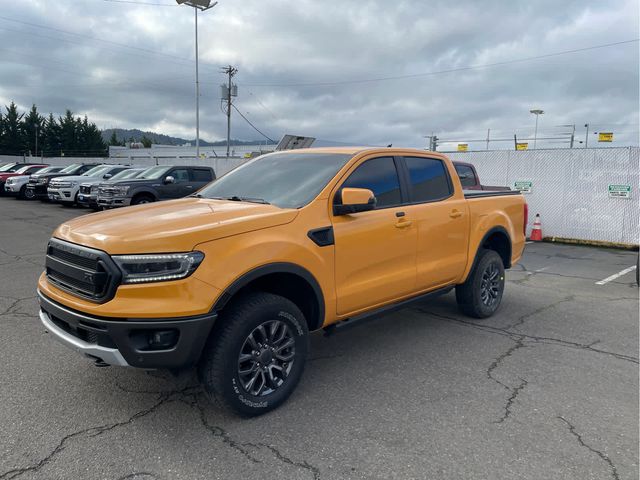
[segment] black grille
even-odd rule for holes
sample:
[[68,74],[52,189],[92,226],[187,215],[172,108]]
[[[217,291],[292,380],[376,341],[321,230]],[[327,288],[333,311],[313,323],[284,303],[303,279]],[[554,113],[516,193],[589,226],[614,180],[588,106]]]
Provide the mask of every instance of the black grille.
[[55,239],[51,239],[48,246],[46,261],[46,274],[49,281],[58,287],[73,294],[99,303],[104,302],[112,298],[120,279],[120,272],[108,255],[104,252],[62,241]]
[[110,348],[117,348],[116,345],[108,333],[104,329],[97,325],[91,324],[91,325],[82,323],[76,324],[65,321],[55,316],[48,312],[51,319],[54,324],[69,334],[88,343]]

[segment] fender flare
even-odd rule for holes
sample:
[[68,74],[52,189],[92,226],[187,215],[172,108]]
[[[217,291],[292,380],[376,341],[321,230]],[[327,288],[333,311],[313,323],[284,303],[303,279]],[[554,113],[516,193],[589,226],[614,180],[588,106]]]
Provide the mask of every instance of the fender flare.
[[318,282],[313,275],[306,269],[296,264],[284,262],[276,262],[257,267],[245,273],[238,278],[226,288],[216,301],[211,310],[212,312],[217,313],[221,310],[236,293],[253,281],[270,274],[285,273],[296,275],[305,280],[311,287],[314,292],[317,316],[313,323],[308,326],[310,331],[316,330],[322,327],[325,317],[325,304],[323,292]]
[[155,201],[158,201],[159,197],[157,194],[157,192],[153,189],[149,187],[141,187],[132,191],[130,195],[131,199],[132,199],[137,195],[141,194],[145,194],[149,195],[153,197]]
[[504,264],[505,269],[511,268],[512,241],[510,236],[508,232],[504,227],[500,226],[496,226],[492,228],[484,235],[479,243],[475,253],[473,263],[466,276],[464,281],[466,282],[469,276],[474,270],[478,262],[479,258],[479,254],[484,244],[489,237],[496,233],[500,233],[505,235],[508,241],[508,250],[507,254],[508,262]]

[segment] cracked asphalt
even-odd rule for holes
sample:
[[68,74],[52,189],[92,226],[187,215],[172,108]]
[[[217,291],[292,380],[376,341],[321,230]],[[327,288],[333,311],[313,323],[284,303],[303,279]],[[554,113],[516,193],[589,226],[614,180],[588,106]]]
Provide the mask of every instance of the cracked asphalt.
[[209,405],[189,373],[177,379],[163,373],[97,367],[48,337],[37,319],[36,280],[42,269],[46,242],[56,224],[86,211],[0,197],[0,373],[0,480],[21,479],[345,479],[638,479],[638,295],[634,271],[600,287],[595,282],[635,264],[635,252],[550,244],[528,244],[522,263],[507,272],[507,286],[500,311],[492,318],[480,321],[460,315],[452,293],[327,337],[313,334],[312,355],[301,384],[288,403],[267,416],[246,420],[230,416]]

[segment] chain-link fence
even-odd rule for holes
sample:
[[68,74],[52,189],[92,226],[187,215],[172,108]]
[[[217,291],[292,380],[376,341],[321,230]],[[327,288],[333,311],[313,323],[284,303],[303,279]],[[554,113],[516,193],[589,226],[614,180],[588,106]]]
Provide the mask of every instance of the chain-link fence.
[[[640,149],[636,147],[618,148],[568,149],[533,150],[527,151],[480,151],[447,153],[451,159],[472,163],[477,169],[481,182],[488,185],[505,185],[514,188],[516,181],[527,187],[531,182],[531,193],[524,193],[530,209],[530,225],[536,213],[541,215],[543,236],[633,244],[640,244],[640,212],[638,190],[640,179]],[[627,185],[631,188],[628,194],[624,193]],[[623,193],[613,193],[619,190]]]

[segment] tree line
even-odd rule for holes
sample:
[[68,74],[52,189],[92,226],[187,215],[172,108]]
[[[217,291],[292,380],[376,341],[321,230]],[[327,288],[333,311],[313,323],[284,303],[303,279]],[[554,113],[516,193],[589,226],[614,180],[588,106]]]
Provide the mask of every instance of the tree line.
[[64,116],[56,117],[51,113],[47,116],[41,115],[34,104],[29,112],[19,112],[15,103],[11,102],[10,106],[5,106],[5,112],[0,111],[0,155],[21,155],[46,156],[53,157],[58,156],[81,157],[85,156],[98,157],[108,155],[108,148],[102,138],[101,132],[94,123],[90,122],[87,117],[74,117],[73,113],[67,109]]

